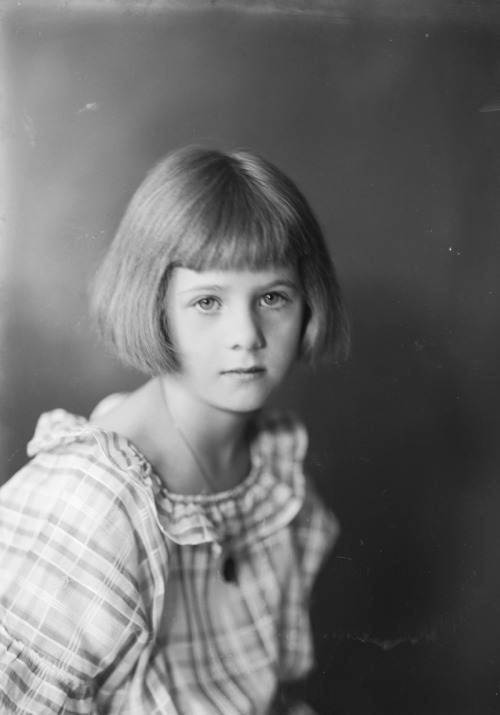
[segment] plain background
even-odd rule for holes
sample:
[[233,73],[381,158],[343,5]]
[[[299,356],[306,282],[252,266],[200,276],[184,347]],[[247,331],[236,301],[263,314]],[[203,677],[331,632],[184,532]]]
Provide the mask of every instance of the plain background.
[[253,149],[280,165],[306,193],[326,232],[344,290],[353,328],[352,356],[347,364],[310,373],[299,369],[275,402],[300,409],[312,436],[307,466],[342,523],[342,536],[317,588],[313,607],[319,666],[308,687],[310,699],[322,715],[497,713],[500,709],[500,536],[499,427],[500,111],[495,111],[500,67],[499,29],[489,22],[421,16],[413,19],[246,12],[209,6],[190,11],[132,12],[127,2],[123,10],[106,13],[73,9],[13,11],[2,18],[5,97],[1,118],[11,204],[2,252],[0,412],[3,482],[26,461],[25,448],[40,413],[58,406],[85,416],[104,395],[137,386],[143,378],[121,368],[100,346],[87,317],[87,285],[112,236],[130,196],[151,164],[169,150],[192,141]]

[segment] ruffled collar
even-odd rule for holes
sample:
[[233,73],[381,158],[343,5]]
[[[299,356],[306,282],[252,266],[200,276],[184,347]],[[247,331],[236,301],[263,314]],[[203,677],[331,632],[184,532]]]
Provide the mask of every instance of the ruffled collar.
[[[148,461],[126,437],[97,427],[83,417],[59,409],[43,414],[40,418],[33,438],[27,447],[30,457],[43,452],[67,453],[69,458],[90,458],[88,447],[98,451],[98,461],[104,460],[122,473],[124,479],[131,480],[149,493],[159,527],[169,539],[179,544],[223,543],[229,541],[236,549],[257,538],[266,538],[288,524],[297,515],[304,501],[305,489],[303,462],[307,447],[307,433],[302,423],[291,413],[273,412],[261,413],[255,422],[255,437],[252,444],[250,473],[242,482],[232,489],[214,494],[186,495],[174,493],[166,489]],[[76,445],[84,445],[87,449],[77,450]]]

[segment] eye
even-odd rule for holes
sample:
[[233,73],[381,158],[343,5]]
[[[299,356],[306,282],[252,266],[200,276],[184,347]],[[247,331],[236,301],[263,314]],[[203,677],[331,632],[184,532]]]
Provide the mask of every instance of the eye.
[[277,292],[268,292],[261,297],[261,303],[265,306],[275,308],[280,307],[286,303],[288,299],[282,294]]
[[202,298],[198,300],[195,304],[198,309],[203,312],[213,312],[220,308],[220,301],[214,297],[208,296]]

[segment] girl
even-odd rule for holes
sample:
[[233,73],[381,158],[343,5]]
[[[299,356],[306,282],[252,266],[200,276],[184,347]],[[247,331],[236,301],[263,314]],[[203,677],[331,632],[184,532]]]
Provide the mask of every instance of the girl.
[[134,196],[96,280],[93,303],[103,335],[119,357],[151,377],[137,392],[105,398],[88,420],[58,409],[41,417],[27,452],[34,459],[0,490],[0,712],[22,714],[238,715],[310,712],[307,706],[288,703],[284,684],[304,677],[313,662],[307,607],[313,579],[338,530],[334,517],[323,507],[302,471],[308,437],[302,424],[290,415],[264,412],[262,408],[298,358],[310,362],[326,354],[337,354],[346,346],[347,331],[339,288],[320,228],[302,194],[276,167],[250,153],[188,148],[169,155],[150,172]]

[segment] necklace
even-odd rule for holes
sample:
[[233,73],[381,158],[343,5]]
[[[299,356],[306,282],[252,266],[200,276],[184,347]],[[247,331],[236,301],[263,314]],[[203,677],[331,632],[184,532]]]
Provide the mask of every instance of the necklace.
[[[168,405],[168,401],[166,397],[163,381],[160,379],[161,391],[164,405],[169,419],[196,466],[200,475],[209,489],[209,493],[216,493],[217,489],[211,477],[206,470],[202,461],[187,437],[184,431],[173,415]],[[237,583],[237,573],[236,562],[231,549],[231,542],[229,538],[225,538],[222,543],[219,541],[217,542],[221,548],[219,573],[223,580],[232,583]]]

